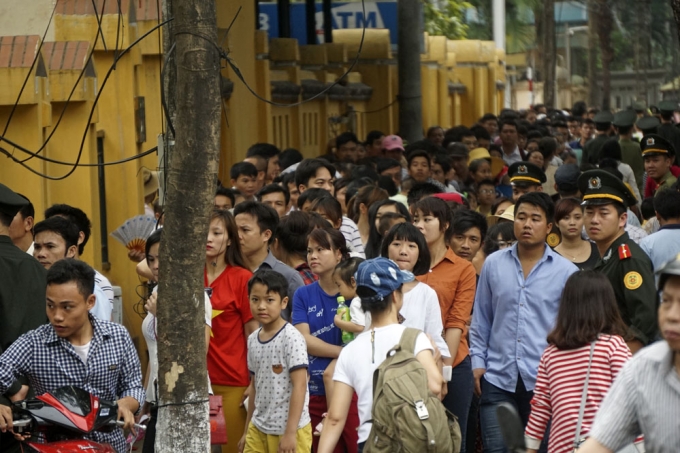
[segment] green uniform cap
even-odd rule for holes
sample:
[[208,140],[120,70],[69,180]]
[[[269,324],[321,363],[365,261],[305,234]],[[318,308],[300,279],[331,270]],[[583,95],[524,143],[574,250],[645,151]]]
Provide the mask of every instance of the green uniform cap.
[[6,215],[14,217],[20,209],[29,203],[27,199],[19,195],[3,184],[0,184],[0,212]]
[[587,171],[581,174],[578,180],[578,186],[579,190],[583,195],[583,205],[599,205],[610,204],[617,201],[627,207],[636,204],[636,199],[631,190],[627,187],[623,181],[613,174],[603,170],[598,169]]
[[664,101],[660,103],[659,104],[659,110],[664,113],[671,113],[678,109],[678,102],[676,101]]
[[606,111],[603,111],[598,113],[594,116],[593,121],[598,124],[610,124],[614,121],[614,117],[610,112]]
[[658,126],[661,124],[659,119],[654,116],[646,116],[637,120],[636,124],[637,128],[641,130],[645,134],[656,133]]
[[534,185],[541,185],[547,181],[546,175],[542,169],[533,163],[521,161],[513,164],[509,167],[508,174],[512,185],[520,187]]
[[637,118],[637,114],[632,110],[626,110],[615,113],[613,121],[613,125],[617,127],[631,127],[634,125]]
[[643,158],[654,155],[672,156],[676,154],[672,144],[664,138],[656,134],[646,134],[642,139],[640,144]]

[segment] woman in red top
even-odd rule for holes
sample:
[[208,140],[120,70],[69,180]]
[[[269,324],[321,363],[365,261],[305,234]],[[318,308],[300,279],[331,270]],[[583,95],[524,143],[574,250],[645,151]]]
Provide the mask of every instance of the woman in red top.
[[258,326],[251,313],[247,290],[247,283],[252,274],[244,265],[239,245],[237,228],[233,216],[227,211],[217,210],[212,213],[206,249],[206,264],[204,274],[204,283],[211,297],[211,302],[213,310],[212,331],[208,353],[208,371],[214,394],[223,396],[223,410],[225,417],[229,442],[222,449],[222,453],[238,453],[237,443],[245,428],[246,410],[242,403],[245,398],[250,379],[247,367],[247,338]]
[[445,364],[453,367],[451,381],[448,382],[448,393],[443,401],[445,407],[457,416],[463,437],[461,451],[465,451],[467,422],[472,398],[474,384],[467,335],[476,288],[476,272],[474,266],[466,260],[457,256],[447,245],[452,235],[452,212],[443,200],[433,197],[425,197],[411,207],[414,225],[422,232],[425,237],[431,257],[430,271],[415,278],[433,288],[438,296],[444,330],[444,336],[453,360],[445,360]]
[[590,357],[591,342],[595,342],[589,378],[584,414],[578,439],[587,437],[600,404],[618,373],[631,355],[623,337],[627,329],[621,319],[613,289],[607,277],[598,272],[586,270],[574,273],[567,281],[563,292],[554,330],[548,336],[548,345],[540,361],[530,417],[525,433],[529,453],[537,451],[544,436],[547,425],[551,419],[548,450],[552,453],[570,453],[573,449],[586,373]]

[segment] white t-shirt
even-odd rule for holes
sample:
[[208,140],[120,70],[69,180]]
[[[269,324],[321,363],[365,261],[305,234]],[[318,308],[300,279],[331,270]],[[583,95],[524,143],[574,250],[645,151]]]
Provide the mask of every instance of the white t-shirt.
[[73,345],[72,343],[72,346],[77,355],[78,355],[84,364],[86,364],[90,346],[91,345],[91,341],[86,344],[81,346]]
[[[385,359],[388,352],[398,344],[406,327],[398,324],[392,324],[387,326],[376,328],[359,334],[356,339],[344,347],[338,359],[333,377],[334,381],[341,382],[352,387],[356,392],[358,399],[358,410],[360,422],[358,433],[358,443],[365,442],[369,437],[371,426],[371,415],[373,399],[373,373]],[[416,355],[426,349],[433,351],[433,347],[425,334],[421,333],[417,338],[414,353]],[[373,331],[375,340],[374,349],[372,345]]]
[[399,313],[405,318],[402,325],[418,329],[431,336],[443,357],[451,358],[451,354],[447,344],[442,336],[444,330],[442,320],[441,311],[437,294],[431,287],[424,283],[419,282],[414,288],[404,294],[403,305]]
[[[157,402],[156,388],[155,384],[158,377],[158,364],[157,341],[157,323],[156,318],[152,313],[148,313],[143,321],[142,326],[142,332],[147,344],[149,359],[149,378],[146,387],[146,402]],[[212,307],[209,296],[205,293],[205,323],[208,327],[212,327]],[[152,292],[157,293],[157,285]]]
[[[255,408],[251,421],[258,430],[269,435],[281,435],[285,433],[293,387],[290,372],[302,368],[307,369],[309,364],[306,343],[302,334],[294,327],[290,323],[286,323],[271,339],[263,342],[259,337],[262,329],[258,329],[248,337],[248,368],[253,378],[256,392],[255,397]],[[311,422],[308,409],[309,401],[309,387],[305,384],[305,401],[297,428],[303,428]]]
[[359,297],[355,297],[351,302],[349,307],[350,311],[351,323],[364,327],[364,331],[366,331],[370,328],[371,324],[371,317],[370,312],[364,312],[361,306],[361,300]]

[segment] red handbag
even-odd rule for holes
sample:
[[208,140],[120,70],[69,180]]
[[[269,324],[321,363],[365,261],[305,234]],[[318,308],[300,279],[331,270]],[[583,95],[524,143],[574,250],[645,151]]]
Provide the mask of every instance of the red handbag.
[[209,416],[211,440],[211,445],[222,445],[227,443],[227,437],[226,424],[223,411],[223,397],[219,395],[209,395]]

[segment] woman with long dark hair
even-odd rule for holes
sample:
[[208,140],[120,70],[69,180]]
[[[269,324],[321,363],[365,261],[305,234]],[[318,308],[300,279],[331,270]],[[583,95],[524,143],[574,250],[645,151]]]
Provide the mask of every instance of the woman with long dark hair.
[[[579,439],[587,437],[598,409],[609,388],[625,363],[632,356],[625,341],[626,327],[621,318],[612,286],[605,275],[591,270],[577,271],[569,277],[564,288],[554,328],[547,338],[549,344],[540,360],[531,413],[525,433],[529,452],[535,452],[539,447],[549,421],[550,427],[548,451],[552,453],[570,453],[573,449],[584,387],[587,384],[585,406],[578,435]],[[589,372],[588,384],[584,379]]]
[[405,205],[397,201],[385,199],[372,204],[368,212],[369,226],[370,229],[367,243],[365,247],[366,258],[369,259],[379,256],[383,237],[380,233],[379,228],[380,220],[385,213],[396,213],[405,216],[408,223],[412,219]]

